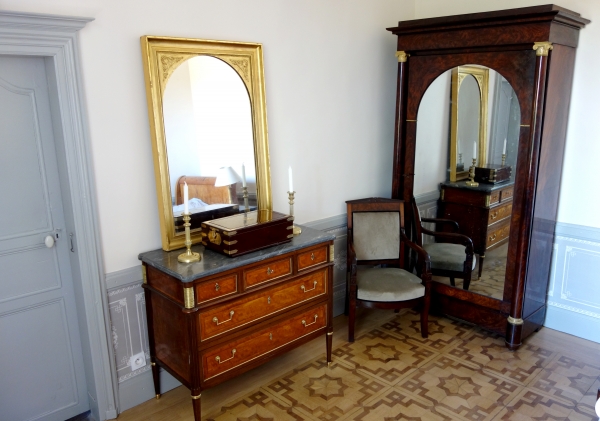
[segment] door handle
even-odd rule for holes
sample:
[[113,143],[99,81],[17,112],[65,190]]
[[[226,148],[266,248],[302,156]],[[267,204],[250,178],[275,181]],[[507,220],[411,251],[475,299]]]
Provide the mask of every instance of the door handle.
[[46,235],[44,242],[47,248],[51,248],[54,246],[55,242],[54,238],[52,235],[48,235],[47,237]]

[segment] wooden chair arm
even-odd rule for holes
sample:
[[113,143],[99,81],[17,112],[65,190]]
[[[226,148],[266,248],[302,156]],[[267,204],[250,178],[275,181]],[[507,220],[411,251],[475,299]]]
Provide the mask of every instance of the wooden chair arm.
[[440,241],[443,242],[457,244],[463,244],[466,248],[466,254],[473,255],[473,243],[471,239],[467,236],[462,234],[454,233],[448,233],[436,232],[424,229],[422,233],[433,236],[437,239],[442,239],[446,241]]
[[458,232],[459,228],[459,225],[457,221],[447,219],[431,218],[421,218],[421,222],[422,222],[451,225],[454,229],[454,232]]
[[417,256],[417,262],[422,264],[422,268],[420,272],[424,281],[427,276],[430,278],[431,272],[430,274],[431,268],[430,257],[428,253],[424,249],[413,242],[406,236],[404,229],[401,229],[401,241],[405,243],[409,247],[416,252]]

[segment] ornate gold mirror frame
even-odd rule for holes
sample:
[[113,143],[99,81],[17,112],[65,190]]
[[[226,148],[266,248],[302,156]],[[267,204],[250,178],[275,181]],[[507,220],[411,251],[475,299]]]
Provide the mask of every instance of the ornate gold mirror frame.
[[[184,247],[185,234],[175,232],[166,140],[163,111],[163,95],[170,76],[179,65],[190,58],[203,55],[217,58],[230,65],[242,79],[248,91],[250,101],[256,172],[257,205],[259,209],[272,209],[272,203],[267,128],[266,101],[262,49],[262,44],[164,37],[152,36],[142,36],[141,41],[150,128],[152,140],[155,174],[162,243],[162,248],[167,251]],[[192,232],[192,243],[201,242],[201,232]]]
[[458,104],[460,89],[461,85],[465,78],[470,75],[474,77],[479,88],[480,99],[479,128],[479,133],[477,157],[477,166],[487,165],[487,126],[488,104],[489,80],[489,69],[483,67],[473,66],[459,66],[452,69],[451,84],[451,118],[450,169],[450,181],[453,182],[468,178],[468,169],[471,164],[469,161],[465,163],[465,171],[457,171],[457,155],[459,116],[459,109]]

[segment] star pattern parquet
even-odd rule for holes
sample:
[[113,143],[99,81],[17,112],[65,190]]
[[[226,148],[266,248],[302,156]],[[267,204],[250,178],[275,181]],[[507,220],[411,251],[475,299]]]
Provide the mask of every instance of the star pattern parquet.
[[[417,313],[407,312],[358,337],[354,343],[345,343],[333,350],[333,365],[328,368],[322,356],[296,368],[280,378],[259,388],[253,405],[257,414],[264,413],[262,419],[293,419],[300,415],[301,419],[326,421],[341,420],[465,420],[478,421],[501,420],[594,420],[593,409],[595,388],[600,381],[600,362],[582,361],[560,353],[525,343],[515,352],[508,351],[501,337],[453,320],[430,317],[430,338],[421,339]],[[252,418],[222,418],[225,413],[241,413],[249,410],[250,397],[246,397],[224,407],[209,420],[232,419],[243,420]],[[287,414],[278,418],[277,411]]]

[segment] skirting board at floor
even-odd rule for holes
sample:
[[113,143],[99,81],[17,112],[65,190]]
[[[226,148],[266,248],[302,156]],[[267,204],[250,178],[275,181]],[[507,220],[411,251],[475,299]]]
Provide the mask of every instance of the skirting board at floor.
[[[119,413],[131,408],[151,399],[155,399],[155,394],[152,376],[152,371],[148,370],[139,375],[119,384]],[[160,374],[161,393],[164,393],[181,385],[181,383],[168,373],[161,369]]]
[[543,326],[556,330],[578,337],[595,342],[600,343],[600,319],[595,318],[569,310],[549,305],[546,312],[546,320]]

